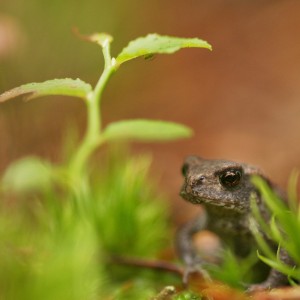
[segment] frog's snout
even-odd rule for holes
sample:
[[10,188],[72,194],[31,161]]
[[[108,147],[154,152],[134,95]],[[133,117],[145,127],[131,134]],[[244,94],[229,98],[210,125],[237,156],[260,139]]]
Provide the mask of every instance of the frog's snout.
[[179,193],[181,197],[183,197],[184,198],[187,193],[186,190],[186,184],[183,184]]
[[186,194],[186,191],[183,189],[181,189],[180,194],[181,197],[185,198]]

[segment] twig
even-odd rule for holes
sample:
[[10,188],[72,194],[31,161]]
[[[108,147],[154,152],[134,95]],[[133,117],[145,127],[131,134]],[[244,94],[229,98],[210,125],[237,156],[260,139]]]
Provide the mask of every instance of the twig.
[[184,272],[183,268],[173,263],[168,262],[159,260],[150,260],[137,258],[121,257],[115,256],[111,259],[112,263],[118,264],[127,265],[135,267],[152,269],[157,270],[163,271],[175,274],[180,276],[181,277],[183,276]]

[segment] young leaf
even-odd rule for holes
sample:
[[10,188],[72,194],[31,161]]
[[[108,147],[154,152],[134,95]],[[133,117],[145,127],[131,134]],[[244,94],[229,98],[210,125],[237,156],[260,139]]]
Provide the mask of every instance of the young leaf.
[[38,83],[31,83],[22,85],[18,87],[12,89],[0,95],[0,102],[3,102],[18,96],[23,95],[27,95],[24,99],[29,100],[42,96],[51,95],[63,95],[77,97],[81,98],[86,99],[88,95],[92,90],[92,88],[90,85],[79,79],[73,80],[75,79],[66,78],[64,79],[59,79],[49,80],[44,82]]
[[73,29],[73,33],[79,38],[83,40],[91,42],[96,43],[102,47],[104,47],[106,43],[110,43],[113,41],[113,37],[110,35],[106,33],[95,33],[87,35],[81,34],[76,26]]
[[103,134],[105,140],[110,140],[127,139],[143,141],[167,141],[190,137],[192,134],[192,130],[185,126],[177,123],[152,120],[137,119],[135,120],[126,120],[112,123],[107,126],[104,131]]
[[51,165],[47,163],[36,157],[25,157],[25,158],[18,160],[9,166],[4,175],[2,179],[2,184],[4,189],[13,190],[16,192],[23,193],[27,191],[38,190],[48,187],[51,183],[52,179],[52,170]]
[[130,42],[127,47],[125,47],[117,57],[116,60],[119,65],[129,60],[142,56],[146,57],[150,57],[154,54],[160,53],[163,54],[170,54],[175,52],[183,48],[205,48],[211,50],[212,48],[210,44],[203,40],[196,38],[180,38],[167,36],[163,36],[156,34],[150,34],[145,37],[139,38]]

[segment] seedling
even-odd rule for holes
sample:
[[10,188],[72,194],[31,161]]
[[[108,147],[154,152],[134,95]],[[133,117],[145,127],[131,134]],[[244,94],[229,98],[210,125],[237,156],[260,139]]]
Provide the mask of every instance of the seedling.
[[41,83],[33,83],[22,85],[0,95],[0,103],[20,95],[24,95],[28,101],[38,97],[49,95],[62,95],[80,98],[84,101],[87,111],[87,126],[85,134],[82,141],[73,154],[66,168],[68,176],[74,181],[78,180],[82,172],[86,167],[89,158],[94,151],[101,145],[107,142],[125,139],[129,140],[148,141],[166,141],[189,137],[192,133],[192,130],[183,125],[170,122],[140,119],[136,120],[124,120],[108,124],[106,128],[102,129],[101,118],[101,103],[103,91],[110,77],[119,69],[122,64],[135,58],[142,57],[147,58],[156,54],[171,54],[183,48],[188,48],[193,47],[211,49],[211,46],[206,42],[197,38],[181,38],[165,36],[161,36],[157,34],[150,34],[132,41],[115,58],[111,56],[110,47],[113,39],[110,35],[102,33],[98,33],[82,37],[91,42],[98,44],[102,49],[104,60],[104,69],[95,87],[79,79],[69,79],[71,78],[49,80]]

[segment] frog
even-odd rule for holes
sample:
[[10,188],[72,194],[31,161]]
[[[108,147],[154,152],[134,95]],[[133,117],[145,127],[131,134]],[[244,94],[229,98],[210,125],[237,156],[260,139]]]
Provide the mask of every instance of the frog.
[[[257,250],[256,241],[250,228],[250,223],[253,219],[251,207],[250,208],[251,199],[255,199],[256,203],[261,215],[265,221],[270,220],[270,213],[260,193],[253,183],[251,179],[253,175],[261,176],[276,194],[284,201],[285,195],[282,190],[264,175],[260,168],[245,163],[241,163],[228,160],[216,159],[206,159],[193,155],[186,158],[182,168],[182,172],[184,179],[180,194],[183,199],[195,205],[202,205],[204,212],[182,226],[177,231],[175,244],[179,256],[185,265],[183,280],[184,284],[188,283],[189,275],[197,270],[203,274],[208,274],[203,267],[205,263],[197,252],[193,242],[193,236],[200,231],[204,230],[208,230],[216,234],[225,245],[227,244],[231,246],[233,252],[240,257],[246,257],[255,246]],[[286,276],[275,269],[271,268],[266,278],[261,282],[247,285],[246,290],[250,292],[269,289],[282,286],[287,285],[288,281]],[[280,253],[280,259],[290,265],[294,263],[285,250],[281,248]],[[274,247],[276,247],[270,239],[262,232],[264,239]]]

